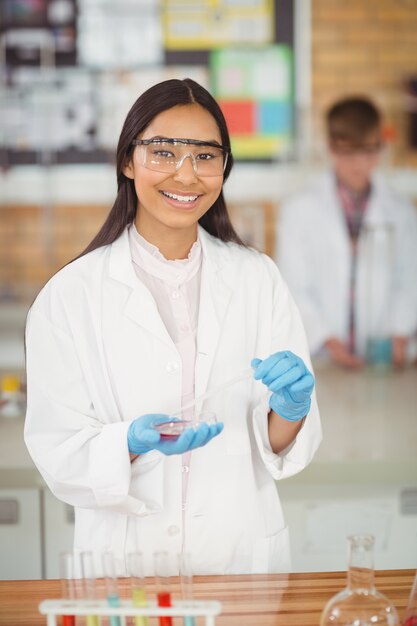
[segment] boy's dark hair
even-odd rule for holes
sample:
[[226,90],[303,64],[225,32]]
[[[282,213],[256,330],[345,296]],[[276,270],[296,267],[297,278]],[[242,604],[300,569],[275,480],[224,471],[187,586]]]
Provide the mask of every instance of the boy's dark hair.
[[327,134],[329,142],[337,142],[341,141],[356,144],[361,144],[370,133],[381,130],[382,117],[378,108],[368,98],[362,97],[351,97],[339,100],[331,106],[326,115]]

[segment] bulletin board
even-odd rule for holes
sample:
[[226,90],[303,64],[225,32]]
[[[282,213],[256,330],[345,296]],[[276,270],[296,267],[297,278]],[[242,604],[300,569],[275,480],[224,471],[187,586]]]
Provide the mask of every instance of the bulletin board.
[[[46,41],[50,38],[56,63],[60,65],[72,65],[76,64],[77,16],[77,0],[65,0],[60,5],[48,0],[0,0],[0,34],[4,47],[6,64],[11,67],[39,65],[42,41]],[[10,37],[6,38],[7,33]]]
[[226,119],[231,137],[233,156],[238,159],[260,159],[277,158],[290,153],[293,141],[293,102],[292,51],[287,45],[277,44],[252,50],[240,49],[223,49],[215,51],[212,55],[212,90],[222,109]]
[[190,50],[209,49],[243,45],[256,46],[268,44],[274,40],[274,15],[275,9],[274,0],[209,0],[196,2],[192,0],[165,0],[163,8],[163,15],[165,46],[168,50]]
[[[209,89],[219,102],[227,122],[231,138],[233,156],[236,160],[255,161],[287,160],[291,158],[296,133],[294,84],[295,52],[294,29],[295,9],[293,0],[201,0],[195,3],[191,0],[164,0],[164,32],[167,63],[200,63],[209,67]],[[226,45],[220,45],[226,31],[232,34]],[[210,37],[203,33],[204,27],[211,33]],[[252,33],[252,40],[246,41],[248,33]],[[192,5],[193,9],[187,16],[185,14]],[[240,23],[239,36],[235,31]]]
[[[151,85],[166,79],[190,77],[201,83],[219,100],[230,129],[233,154],[237,160],[269,160],[287,158],[288,149],[295,134],[293,82],[294,54],[294,1],[287,0],[120,0],[116,3],[93,0],[0,0],[0,31],[2,60],[7,66],[0,78],[0,117],[2,121],[0,152],[0,167],[33,164],[101,163],[114,162],[117,140],[124,118],[136,98]],[[41,36],[53,46],[54,62],[48,71],[42,70]]]

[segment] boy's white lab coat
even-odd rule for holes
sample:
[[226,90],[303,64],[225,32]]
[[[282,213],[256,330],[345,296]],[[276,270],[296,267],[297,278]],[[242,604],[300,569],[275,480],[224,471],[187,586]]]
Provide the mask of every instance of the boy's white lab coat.
[[[134,274],[126,231],[113,245],[102,247],[65,267],[49,281],[31,308],[27,326],[27,367],[28,399],[25,438],[30,453],[52,492],[59,498],[75,507],[75,550],[113,551],[118,558],[135,549],[144,552],[146,573],[152,573],[152,553],[159,548],[176,555],[184,547],[192,553],[194,573],[217,573],[289,571],[288,536],[274,480],[290,476],[302,470],[311,460],[321,440],[320,420],[314,395],[311,409],[295,442],[281,455],[272,454],[267,435],[268,393],[266,387],[250,378],[207,400],[202,408],[214,411],[225,426],[221,435],[192,453],[186,511],[181,511],[182,456],[164,456],[154,450],[130,463],[127,445],[127,430],[131,420],[146,413],[168,413],[181,407],[181,359],[160,317],[151,294]],[[195,383],[195,397],[248,369],[252,357],[264,358],[277,350],[291,350],[310,363],[300,316],[274,263],[264,255],[233,244],[223,244],[200,228],[203,256]]]
[[[312,353],[316,353],[327,338],[334,336],[346,341],[348,336],[351,258],[350,240],[344,217],[337,194],[334,176],[329,172],[320,177],[309,189],[296,195],[282,205],[277,233],[277,263],[300,309]],[[394,249],[392,295],[389,308],[386,312],[387,324],[391,335],[413,335],[417,329],[417,216],[415,208],[390,190],[378,174],[373,180],[371,196],[363,224],[390,225],[394,234]],[[364,259],[364,247],[360,237],[358,248],[356,295],[356,332],[358,353],[364,355],[367,336],[367,308],[369,309],[369,292]]]

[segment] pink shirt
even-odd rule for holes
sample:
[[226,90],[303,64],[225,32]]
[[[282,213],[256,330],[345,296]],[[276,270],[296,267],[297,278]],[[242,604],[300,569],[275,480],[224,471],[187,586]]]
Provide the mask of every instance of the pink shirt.
[[[202,257],[202,251],[199,239],[194,243],[187,259],[175,260],[168,260],[162,255],[157,247],[147,241],[138,233],[134,224],[129,229],[129,241],[132,261],[137,276],[144,283],[151,293],[156,303],[160,315],[172,340],[177,348],[182,364],[182,381],[181,406],[194,400],[195,388],[196,335],[198,320]],[[188,475],[191,459],[191,452],[183,454],[183,510],[186,505]],[[188,409],[180,418],[193,420],[193,409]]]

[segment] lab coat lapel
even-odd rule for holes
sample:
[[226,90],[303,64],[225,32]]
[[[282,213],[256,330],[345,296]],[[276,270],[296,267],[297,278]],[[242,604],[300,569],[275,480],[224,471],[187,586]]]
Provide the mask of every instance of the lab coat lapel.
[[124,310],[124,314],[132,321],[157,337],[162,341],[175,349],[173,342],[159,314],[155,301],[146,286],[137,278],[132,264],[128,236],[128,230],[126,229],[119,239],[115,241],[112,245],[109,270],[109,274],[111,278],[125,284],[129,288],[130,292]]
[[[334,176],[328,173],[324,180],[324,196],[326,200],[328,231],[332,233],[332,244],[337,252],[337,256],[344,269],[343,274],[348,275],[350,271],[351,254],[350,245],[350,240],[345,218],[340,203],[337,191],[336,182]],[[327,231],[320,235],[328,237]]]
[[[329,225],[329,232],[332,232],[332,236],[337,243],[338,247],[348,259],[350,256],[350,246],[348,229],[338,195],[335,177],[328,173],[324,180],[324,197],[326,198],[327,212],[327,218]],[[324,236],[328,236],[327,231]]]
[[161,318],[155,302],[149,290],[138,280],[137,284],[131,293],[126,305],[124,312],[129,319],[157,337],[162,341],[174,347],[174,345],[170,336]]
[[224,317],[233,291],[226,282],[227,272],[227,262],[218,245],[211,241],[210,237],[201,227],[199,231],[204,254],[203,261],[200,294],[199,317],[197,337],[197,351],[195,377],[195,393],[196,399],[207,390],[210,374],[217,349]]
[[387,193],[379,174],[374,174],[372,181],[372,188],[368,207],[365,213],[364,225],[391,225],[395,228],[395,220],[390,210],[389,202],[387,202]]

